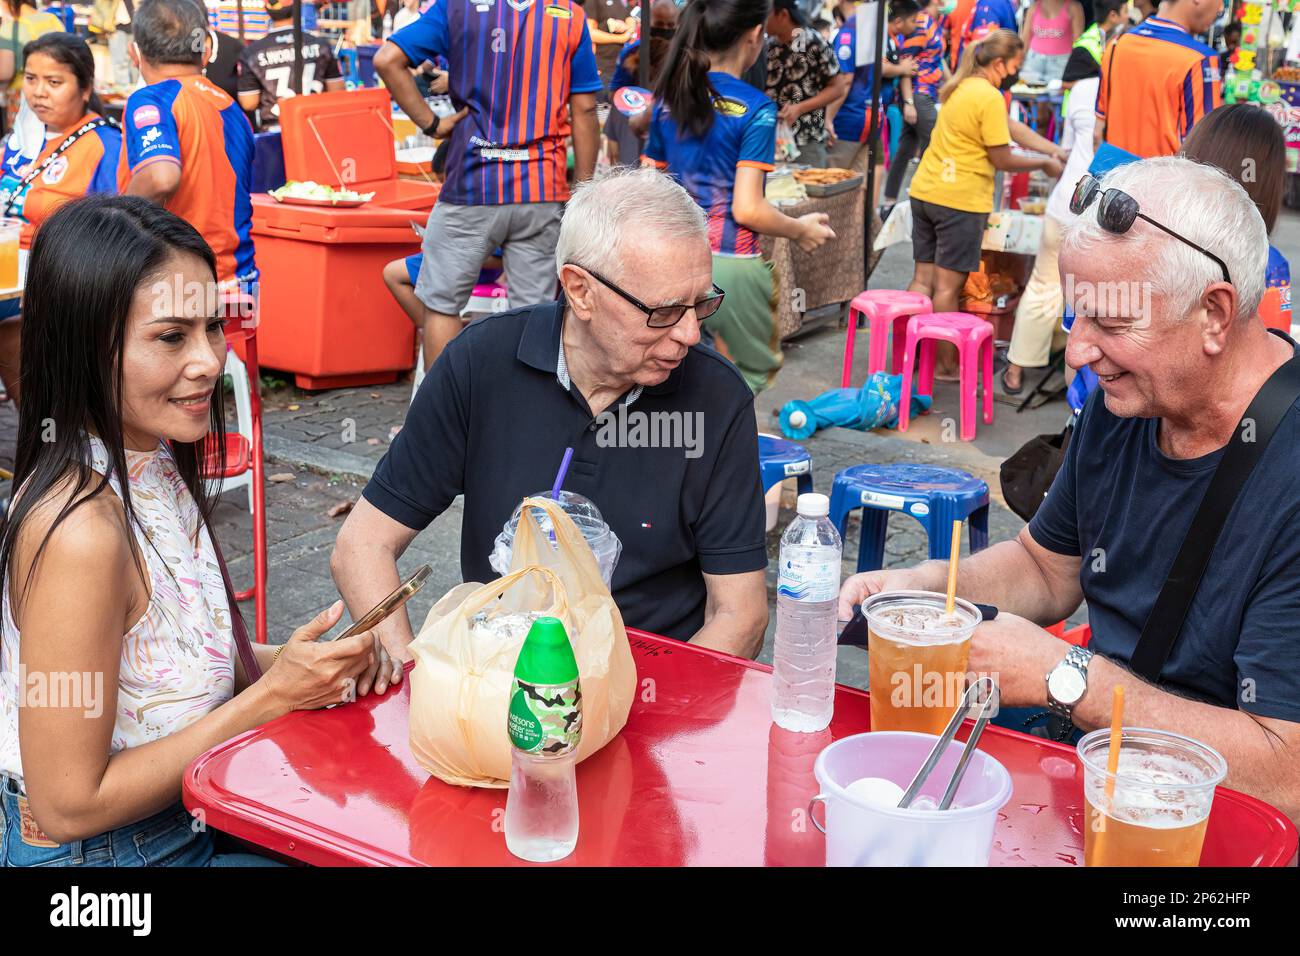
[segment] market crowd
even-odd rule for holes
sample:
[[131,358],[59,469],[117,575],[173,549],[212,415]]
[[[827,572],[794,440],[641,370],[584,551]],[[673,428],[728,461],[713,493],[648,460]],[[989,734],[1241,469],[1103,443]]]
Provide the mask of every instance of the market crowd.
[[[1003,389],[1013,394],[1064,342],[1083,397],[1063,463],[1034,518],[1017,537],[961,562],[957,593],[1003,610],[974,633],[970,669],[999,673],[1006,721],[1065,738],[1107,723],[1111,688],[1126,688],[1128,722],[1189,733],[1227,757],[1230,784],[1300,816],[1300,650],[1290,629],[1300,612],[1299,416],[1286,263],[1267,240],[1280,206],[1286,167],[1280,127],[1249,101],[1223,106],[1223,71],[1241,60],[1222,0],[1167,0],[1153,11],[1114,0],[888,2],[880,78],[853,3],[826,10],[813,0],[657,0],[646,25],[624,0],[403,3],[373,64],[397,104],[440,148],[441,193],[427,220],[421,255],[389,264],[384,280],[420,328],[426,374],[402,427],[340,531],[330,564],[343,599],[276,645],[249,646],[209,518],[215,502],[203,465],[224,427],[224,314],[159,314],[151,291],[160,274],[244,295],[258,282],[250,197],[254,126],[273,127],[282,97],[337,89],[342,71],[310,30],[294,56],[298,86],[281,84],[288,1],[266,2],[267,34],[244,47],[224,86],[216,66],[225,45],[197,0],[124,0],[101,16],[130,89],[118,125],[104,115],[88,45],[12,0],[0,57],[13,108],[0,192],[31,256],[22,298],[0,327],[0,372],[20,410],[13,496],[0,529],[0,774],[4,865],[254,865],[265,862],[192,827],[177,798],[184,769],[202,751],[284,713],[333,704],[342,681],[379,694],[400,680],[413,632],[404,610],[364,635],[317,643],[348,609],[356,619],[398,585],[397,562],[411,541],[463,494],[462,576],[487,580],[492,540],[521,499],[551,485],[559,451],[573,449],[565,487],[594,501],[623,544],[611,590],[627,625],[752,659],[768,626],[764,519],[754,398],[780,371],[779,286],[766,243],[785,239],[810,254],[835,257],[839,240],[825,212],[790,216],[765,193],[778,160],[869,173],[877,193],[863,199],[881,219],[910,214],[915,290],[941,311],[959,311],[990,214],[1020,182],[1047,192],[1041,249],[1018,310]],[[1133,664],[1183,551],[1204,534],[1203,501],[1258,395],[1267,393],[1270,430],[1207,552],[1208,565],[1154,677]],[[704,414],[701,450],[599,446],[598,419],[613,408],[629,415]],[[115,673],[101,714],[20,707],[23,672]],[[882,588],[943,589],[944,565],[854,575],[842,589],[840,615]],[[467,325],[460,316],[485,269],[501,271],[512,308]],[[1149,308],[1116,311],[1065,294],[1135,280],[1150,290]],[[1090,647],[1073,649],[1044,629],[1088,604]],[[1051,678],[1065,667],[1078,675],[1065,697]],[[452,108],[435,110],[429,95],[446,90]]]

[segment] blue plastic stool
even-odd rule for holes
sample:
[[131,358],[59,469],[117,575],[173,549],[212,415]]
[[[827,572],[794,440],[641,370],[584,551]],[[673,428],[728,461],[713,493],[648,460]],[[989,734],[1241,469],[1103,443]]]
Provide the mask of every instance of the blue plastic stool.
[[989,489],[984,481],[958,470],[925,465],[897,464],[867,465],[848,467],[835,475],[830,501],[829,516],[843,538],[849,512],[863,508],[857,571],[877,570],[882,567],[888,517],[891,511],[899,511],[916,519],[927,529],[930,559],[949,558],[952,521],[970,519],[970,553],[984,549],[988,543]]
[[797,486],[800,494],[813,492],[812,463],[811,455],[805,448],[793,442],[771,436],[758,435],[759,461],[764,494],[787,477],[798,477]]

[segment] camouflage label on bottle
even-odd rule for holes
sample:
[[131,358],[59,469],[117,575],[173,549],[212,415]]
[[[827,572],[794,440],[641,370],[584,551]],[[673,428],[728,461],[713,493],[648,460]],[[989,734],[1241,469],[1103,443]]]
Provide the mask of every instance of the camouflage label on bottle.
[[580,739],[582,714],[580,689],[578,680],[558,685],[531,684],[516,678],[508,713],[508,731],[513,745],[520,750],[531,753],[564,754],[576,748]]

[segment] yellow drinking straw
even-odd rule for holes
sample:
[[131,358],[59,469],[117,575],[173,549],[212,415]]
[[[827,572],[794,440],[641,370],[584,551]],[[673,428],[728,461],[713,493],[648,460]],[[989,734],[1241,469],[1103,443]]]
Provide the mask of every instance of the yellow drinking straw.
[[1102,843],[1101,839],[1105,829],[1104,820],[1113,808],[1113,799],[1122,739],[1122,731],[1124,700],[1123,686],[1117,684],[1113,690],[1107,770],[1105,807],[1100,809],[1103,815],[1102,826],[1096,832],[1094,854],[1095,865],[1100,865]]
[[955,605],[955,594],[957,578],[958,554],[960,548],[962,525],[962,520],[954,520],[953,524],[950,554],[946,601],[946,613],[949,617],[953,616]]

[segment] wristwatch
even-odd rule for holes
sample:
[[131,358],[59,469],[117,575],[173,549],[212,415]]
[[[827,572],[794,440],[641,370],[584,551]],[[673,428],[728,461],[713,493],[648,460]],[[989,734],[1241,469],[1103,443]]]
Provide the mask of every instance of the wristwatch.
[[1093,655],[1093,651],[1077,646],[1071,646],[1064,659],[1046,674],[1047,698],[1047,705],[1050,712],[1067,720],[1072,720],[1072,711],[1087,693],[1087,683],[1088,665]]

